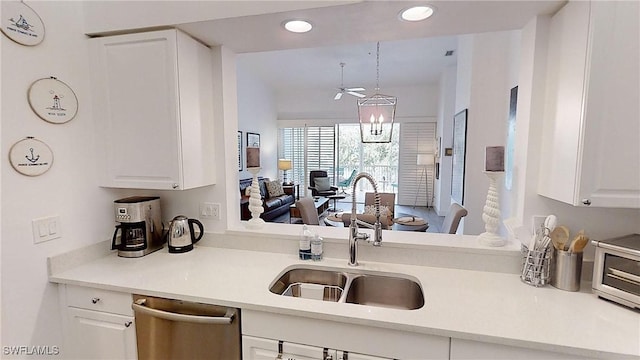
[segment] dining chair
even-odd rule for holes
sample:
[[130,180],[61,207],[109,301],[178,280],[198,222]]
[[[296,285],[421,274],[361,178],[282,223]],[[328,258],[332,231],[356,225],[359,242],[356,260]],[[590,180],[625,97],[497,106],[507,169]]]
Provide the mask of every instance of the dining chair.
[[442,224],[441,233],[456,234],[461,218],[467,215],[468,211],[463,207],[457,203],[453,203],[450,207],[449,211],[445,217]]
[[301,217],[304,224],[313,225],[319,225],[319,217],[314,202],[313,198],[307,197],[299,199],[296,203],[296,207],[299,211]]

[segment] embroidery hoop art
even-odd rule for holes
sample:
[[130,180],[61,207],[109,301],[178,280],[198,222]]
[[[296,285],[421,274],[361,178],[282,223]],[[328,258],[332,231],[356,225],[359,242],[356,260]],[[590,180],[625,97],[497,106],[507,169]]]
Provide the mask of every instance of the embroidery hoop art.
[[44,40],[45,32],[44,24],[38,14],[31,8],[22,1],[1,1],[1,10],[2,17],[0,31],[11,40],[19,44],[27,46],[36,46]]
[[43,142],[32,137],[28,137],[13,144],[9,152],[9,159],[12,166],[17,172],[23,175],[33,177],[41,175],[48,171],[51,167],[53,162],[53,153],[50,147]]
[[50,123],[59,124],[65,123],[71,120],[76,116],[78,108],[78,100],[73,90],[63,82],[54,77],[39,79],[33,82],[28,91],[28,98],[29,104],[33,111],[42,119]]

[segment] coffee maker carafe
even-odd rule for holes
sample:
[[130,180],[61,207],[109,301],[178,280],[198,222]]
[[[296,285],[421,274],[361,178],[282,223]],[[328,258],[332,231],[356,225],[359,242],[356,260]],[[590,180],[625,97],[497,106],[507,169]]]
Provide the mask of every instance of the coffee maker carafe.
[[113,237],[111,249],[118,249],[118,256],[131,258],[140,257],[162,248],[164,243],[163,239],[159,197],[149,197],[135,196],[116,200],[114,201],[115,209],[115,220],[120,223],[116,227]]

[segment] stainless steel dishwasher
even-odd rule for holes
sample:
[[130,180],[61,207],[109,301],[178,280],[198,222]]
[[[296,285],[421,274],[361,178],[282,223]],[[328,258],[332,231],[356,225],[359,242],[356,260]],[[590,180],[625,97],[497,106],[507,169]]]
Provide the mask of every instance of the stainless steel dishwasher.
[[154,297],[137,295],[133,295],[133,302],[132,307],[135,313],[138,359],[142,360],[148,359],[241,359],[240,310],[207,304]]

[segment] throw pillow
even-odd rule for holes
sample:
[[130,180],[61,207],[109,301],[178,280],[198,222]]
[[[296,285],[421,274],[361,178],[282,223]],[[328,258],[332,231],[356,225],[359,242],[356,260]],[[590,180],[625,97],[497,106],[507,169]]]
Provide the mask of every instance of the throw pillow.
[[314,179],[315,185],[315,187],[317,191],[326,191],[330,190],[331,186],[330,185],[329,178],[327,177],[317,177]]
[[269,197],[278,197],[276,196],[284,195],[284,191],[281,184],[279,180],[275,180],[266,183],[267,188],[269,195]]
[[[393,215],[392,214],[388,206],[382,205],[380,207],[380,216],[389,218]],[[375,214],[375,206],[373,205],[366,205],[364,208],[364,214],[376,215]]]

